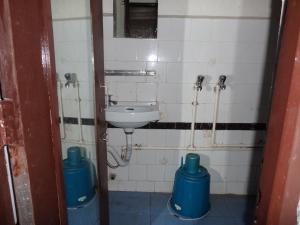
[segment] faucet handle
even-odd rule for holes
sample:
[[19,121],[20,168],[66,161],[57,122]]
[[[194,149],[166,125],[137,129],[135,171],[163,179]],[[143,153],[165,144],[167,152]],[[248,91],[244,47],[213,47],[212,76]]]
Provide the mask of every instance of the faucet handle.
[[219,78],[218,84],[221,90],[225,90],[226,88],[225,82],[227,78],[226,75],[220,75]]
[[202,88],[202,84],[204,80],[205,77],[201,75],[199,75],[197,76],[196,87],[198,91],[200,90],[201,92]]

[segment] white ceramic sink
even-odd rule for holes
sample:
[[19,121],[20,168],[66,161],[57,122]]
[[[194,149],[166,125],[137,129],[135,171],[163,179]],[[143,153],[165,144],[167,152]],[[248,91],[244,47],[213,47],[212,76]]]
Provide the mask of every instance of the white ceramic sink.
[[108,106],[108,107],[105,111],[105,113],[106,121],[112,125],[116,127],[127,129],[125,128],[136,128],[141,127],[146,125],[150,122],[159,120],[160,118],[159,108],[158,105],[140,104],[125,104],[123,105],[116,105]]

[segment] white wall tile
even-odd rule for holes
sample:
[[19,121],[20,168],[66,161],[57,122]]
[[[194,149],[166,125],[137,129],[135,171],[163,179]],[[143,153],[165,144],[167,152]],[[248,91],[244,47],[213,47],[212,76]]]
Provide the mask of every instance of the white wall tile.
[[63,116],[66,117],[77,117],[78,115],[78,102],[72,99],[63,99],[63,103],[62,101],[63,107]]
[[91,42],[83,41],[75,41],[71,42],[59,42],[55,44],[55,50],[56,60],[62,62],[87,62],[91,60],[92,60],[92,49]]
[[[218,63],[216,66],[216,74],[223,74],[227,75],[227,83],[235,84],[236,83],[245,84],[249,83],[254,84],[263,83],[266,79],[264,75],[265,71],[265,65],[262,63]],[[213,82],[216,83],[218,79],[218,76],[214,77]]]
[[147,77],[147,82],[152,82],[156,81],[161,82],[165,82],[166,78],[166,64],[162,62],[147,62],[146,65],[146,70],[155,70],[157,74],[156,76],[151,77]]
[[137,181],[137,191],[142,192],[154,192],[155,188],[154,187],[154,183],[149,181]]
[[145,61],[156,62],[158,58],[158,45],[156,40],[152,40],[148,39],[149,40],[144,40],[140,39],[142,40],[135,40],[135,45],[137,45],[137,60],[141,61]]
[[79,141],[80,139],[80,133],[79,126],[77,125],[69,124],[65,124],[65,136],[66,134],[65,138],[69,140],[75,140]]
[[110,39],[104,39],[104,59],[105,61],[112,60],[116,60],[115,49],[115,41]]
[[266,44],[264,43],[217,43],[216,46],[216,58],[217,62],[224,63],[258,63],[265,62],[266,58]]
[[103,13],[107,13],[112,14],[113,12],[113,1],[111,0],[103,0]]
[[103,35],[105,39],[109,39],[113,38],[113,26],[114,28],[113,20],[113,16],[104,16],[103,19]]
[[182,59],[183,47],[183,43],[179,41],[159,41],[158,44],[158,61],[163,62],[174,62],[181,61]]
[[172,122],[178,122],[176,121],[185,122],[191,122],[192,120],[192,105],[190,104],[166,104],[166,117],[165,121]]
[[121,101],[136,101],[137,99],[136,93],[137,95],[136,88],[136,84],[134,83],[118,83],[117,86],[117,93],[116,100]]
[[[95,93],[94,90],[94,82],[92,81],[90,82],[80,82],[79,85],[79,93],[80,99],[85,100],[93,100],[94,98]],[[76,96],[77,98],[77,95]]]
[[183,56],[182,60],[185,62],[209,62],[210,60],[215,58],[216,52],[216,46],[208,42],[188,41],[186,41],[185,43],[184,41],[183,52]]
[[212,149],[204,149],[206,150],[197,151],[197,155],[198,153],[200,157],[200,165],[202,165],[206,167],[207,167],[211,166],[212,162],[211,164],[211,159]]
[[108,139],[108,145],[116,146],[120,146],[125,145],[126,141],[125,138],[125,134],[123,130],[124,129],[109,128],[107,129]]
[[190,19],[174,18],[158,18],[158,39],[161,40],[186,40],[190,39],[191,30],[190,25]]
[[149,130],[148,135],[148,142],[149,146],[165,146],[166,142],[166,130]]
[[167,84],[160,84],[158,90],[158,100],[164,103],[180,103],[182,89],[181,85],[177,84],[169,84],[165,83]]
[[94,101],[90,100],[81,100],[81,114],[82,118],[94,118],[94,110],[95,112],[94,105]]
[[130,165],[129,168],[129,180],[140,181],[145,181],[146,179],[146,166],[142,165]]
[[137,151],[137,155],[136,164],[143,165],[155,164],[156,160],[156,158],[155,151],[147,150],[143,150],[141,151]]
[[167,82],[170,83],[187,83],[194,84],[196,81],[198,75],[202,75],[206,77],[203,83],[204,87],[208,81],[208,79],[207,74],[211,75],[211,73],[208,68],[208,63],[198,62],[184,62],[182,63],[168,63],[167,66]]
[[159,182],[155,182],[155,192],[161,192],[170,193],[172,190],[173,186],[173,182],[167,182],[169,181],[161,182],[157,181]]
[[164,180],[165,166],[154,165],[151,165],[147,166],[147,180],[150,181],[162,181]]
[[177,0],[160,0],[159,5],[159,15],[178,15],[201,16],[215,16],[238,17],[240,16],[245,17],[269,17],[271,10],[271,5],[270,0],[257,0],[253,1],[231,0],[225,2],[221,1],[213,0],[207,0],[201,1],[201,5],[198,0],[189,0],[185,1]]
[[96,138],[95,133],[95,126],[88,126],[84,125],[83,124],[82,129],[83,140],[87,142],[92,142],[94,143]]
[[137,60],[138,48],[138,46],[135,39],[129,39],[117,38],[119,39],[114,39],[114,44],[115,58],[116,60],[125,61],[132,61]]
[[229,155],[228,157],[229,152],[224,150],[215,150],[211,152],[211,156],[210,160],[211,165],[227,165],[228,159]]
[[244,195],[248,194],[248,186],[247,182],[227,182],[226,185],[226,193],[231,194],[235,194]]
[[177,157],[177,150],[154,150],[156,154],[156,164],[161,165],[177,165],[178,162]]
[[[106,84],[114,99],[120,101],[151,101],[158,98],[164,116],[161,122],[192,122],[192,109],[193,85],[198,75],[205,75],[203,89],[198,96],[199,107],[196,122],[212,122],[214,94],[212,89],[221,73],[227,75],[226,90],[221,92],[218,122],[250,122],[266,121],[266,108],[259,106],[268,104],[269,95],[260,90],[269,90],[261,84],[270,82],[270,78],[265,78],[265,50],[269,21],[262,19],[232,19],[174,18],[160,17],[158,21],[158,40],[113,39],[113,16],[104,16],[104,35],[105,69],[117,69],[156,70],[158,75],[151,77],[105,77]],[[93,87],[93,79],[91,33],[90,19],[53,21],[57,72],[59,77],[64,84],[64,73],[75,72],[80,82],[80,93],[82,100],[82,116],[90,118],[94,116],[93,102],[94,98]],[[109,190],[171,192],[175,172],[178,167],[181,156],[185,156],[188,151],[168,150],[142,150],[133,152],[130,165],[117,171],[117,181],[109,181]],[[225,148],[197,151],[201,157],[201,164],[207,167],[212,175],[211,193],[225,193],[244,194],[254,190],[261,158],[261,150],[253,151],[251,149],[231,150]],[[159,14],[230,16],[265,15],[268,0],[245,3],[244,15],[232,2],[224,3],[204,0],[200,7],[193,7],[199,4],[197,0],[179,1],[159,0]],[[190,131],[144,130],[136,130],[134,134],[134,144],[141,144],[145,146],[180,146],[184,147],[188,145]],[[261,143],[264,138],[264,133],[251,131],[217,131],[217,143],[232,144],[250,144]],[[86,4],[83,0],[70,8],[75,12],[61,10],[70,2],[53,0],[54,18],[85,15]],[[65,116],[76,117],[76,89],[63,89],[63,101],[65,108]],[[125,143],[125,135],[121,129],[108,129],[109,143],[119,151]],[[195,138],[196,146],[209,146],[211,131],[196,131]],[[79,130],[77,125],[66,125],[66,140],[79,140]],[[85,141],[94,141],[94,132],[91,126],[84,126]],[[112,0],[104,1],[104,12],[112,12]],[[87,145],[93,161],[96,157],[95,145]],[[64,148],[74,144],[65,142]],[[75,8],[85,3],[83,9]]]
[[210,136],[211,138],[211,133],[210,131],[200,130],[195,130],[195,141],[194,143],[196,147],[200,147],[209,146],[211,141]]
[[213,32],[213,20],[209,19],[191,19],[191,40],[194,40],[206,42],[211,41]]
[[155,83],[137,83],[137,101],[152,102],[157,100],[157,84]]
[[211,182],[223,182],[227,179],[226,174],[227,176],[227,166],[217,166],[215,165],[213,166],[209,168],[208,167],[208,171],[211,177]]
[[165,168],[165,172],[164,177],[165,181],[173,181],[175,177],[175,174],[178,168],[178,166],[166,166]]
[[118,190],[121,191],[137,191],[137,182],[135,181],[119,181],[118,184]]
[[116,175],[115,180],[122,181],[128,181],[129,177],[129,168],[127,167],[118,167],[120,168],[113,169],[109,168],[108,172],[108,176],[109,178],[111,174],[115,174]]
[[133,134],[132,139],[133,137],[133,144],[141,145],[146,146],[144,145],[148,145],[148,131],[147,129],[143,130],[145,129],[136,129]]
[[73,18],[84,17],[89,17],[90,15],[90,6],[89,1],[85,0],[63,0],[65,1],[59,0],[52,0],[51,2],[52,14],[52,18],[55,19]]
[[226,193],[226,184],[223,182],[211,182],[210,187],[210,193],[213,194],[222,194]]
[[261,19],[257,20],[253,19],[238,20],[230,19],[223,19],[221,20],[215,19],[212,26],[213,28],[213,40],[221,42],[261,42],[266,43],[268,36],[269,19]]
[[186,134],[185,130],[167,130],[166,133],[166,146],[171,147],[183,147],[187,146]]
[[56,68],[58,77],[64,86],[65,82],[66,84],[65,74],[68,73],[75,73],[76,75],[76,77],[79,82],[83,81],[87,82],[93,80],[92,63],[90,62],[68,62],[62,61],[64,62],[56,61]]
[[[203,122],[212,122],[213,120],[213,104],[199,104],[197,108],[196,122],[200,123]],[[219,119],[218,122],[220,122]]]
[[108,187],[109,191],[119,191],[119,181],[113,180],[109,180],[108,183]]

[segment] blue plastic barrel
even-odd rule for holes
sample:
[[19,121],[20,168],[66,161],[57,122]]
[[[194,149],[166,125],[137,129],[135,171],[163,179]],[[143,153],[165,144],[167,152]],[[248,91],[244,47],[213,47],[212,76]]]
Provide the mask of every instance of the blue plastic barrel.
[[171,213],[183,219],[199,219],[205,216],[209,212],[210,208],[210,202],[209,198],[210,190],[210,176],[208,172],[204,167],[200,166],[200,157],[198,154],[190,153],[186,155],[185,165],[182,161],[180,168],[176,171],[173,189],[172,195],[168,203],[168,207]]
[[67,159],[63,160],[64,179],[66,198],[67,207],[71,207],[72,208],[81,206],[90,201],[94,197],[95,193],[95,170],[93,165],[91,161],[81,154],[81,147],[70,147],[67,151]]

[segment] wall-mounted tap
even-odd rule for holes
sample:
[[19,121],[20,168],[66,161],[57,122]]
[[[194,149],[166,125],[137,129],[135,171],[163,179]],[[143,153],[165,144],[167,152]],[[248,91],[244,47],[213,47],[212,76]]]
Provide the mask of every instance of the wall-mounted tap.
[[116,105],[119,103],[117,101],[113,100],[112,99],[112,95],[108,95],[108,106]]
[[71,84],[72,84],[75,89],[77,82],[77,77],[76,73],[67,73],[64,75],[66,79],[65,87],[68,88],[69,88]]
[[220,90],[225,90],[226,88],[225,82],[227,77],[225,75],[221,75],[219,78],[218,83],[218,87],[219,85]]
[[201,75],[198,75],[195,86],[197,89],[197,91],[201,91],[202,89],[202,84],[204,80],[205,77]]

